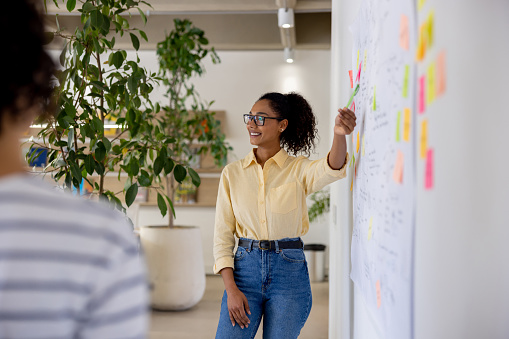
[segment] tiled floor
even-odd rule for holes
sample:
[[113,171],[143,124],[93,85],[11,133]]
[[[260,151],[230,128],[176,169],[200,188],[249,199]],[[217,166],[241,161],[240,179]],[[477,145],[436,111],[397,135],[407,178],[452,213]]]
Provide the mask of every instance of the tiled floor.
[[[189,310],[181,312],[163,312],[153,311],[151,319],[150,339],[197,339],[214,338],[219,317],[220,305],[224,287],[220,276],[207,276],[206,283],[206,290],[203,298],[198,305]],[[302,330],[299,338],[304,339],[324,339],[328,337],[328,292],[329,286],[327,282],[312,283],[313,303],[312,309],[310,315],[306,324]],[[262,339],[261,324],[256,339]]]

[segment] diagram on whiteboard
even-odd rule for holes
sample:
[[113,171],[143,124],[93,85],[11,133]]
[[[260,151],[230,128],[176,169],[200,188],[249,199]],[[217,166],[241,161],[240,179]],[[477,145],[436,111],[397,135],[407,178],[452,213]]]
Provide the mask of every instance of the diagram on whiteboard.
[[376,326],[382,338],[412,338],[413,244],[415,200],[415,114],[414,110],[415,90],[415,10],[413,1],[403,0],[390,0],[384,1],[364,0],[358,15],[350,29],[353,35],[352,69],[350,73],[352,90],[359,84],[358,92],[350,106],[356,112],[357,126],[352,134],[353,154],[350,166],[354,166],[351,187],[353,194],[353,210],[354,224],[352,236],[352,279],[361,292]]

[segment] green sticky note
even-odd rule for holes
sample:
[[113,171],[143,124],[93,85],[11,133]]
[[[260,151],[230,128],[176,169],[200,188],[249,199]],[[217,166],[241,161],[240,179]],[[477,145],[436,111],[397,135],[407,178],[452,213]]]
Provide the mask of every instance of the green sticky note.
[[376,86],[374,86],[374,90],[373,103],[373,111],[377,110],[376,109]]
[[359,89],[359,85],[358,83],[354,90],[349,100],[347,105],[345,106],[348,108],[349,108],[353,100],[354,96],[358,93]]
[[397,117],[396,128],[396,142],[399,142],[400,140],[400,127],[401,115],[401,111],[398,111]]
[[404,98],[407,98],[408,96],[408,89],[409,71],[409,65],[405,65],[405,69],[403,83],[403,92],[402,94]]

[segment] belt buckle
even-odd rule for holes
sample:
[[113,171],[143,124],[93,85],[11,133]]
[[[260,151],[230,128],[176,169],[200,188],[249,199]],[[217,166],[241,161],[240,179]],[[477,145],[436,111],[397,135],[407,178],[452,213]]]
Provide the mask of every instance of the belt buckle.
[[[270,250],[271,246],[271,245],[270,241],[260,241],[259,244],[259,248],[262,250]],[[266,245],[264,244],[268,244],[268,247],[263,247],[263,245]]]

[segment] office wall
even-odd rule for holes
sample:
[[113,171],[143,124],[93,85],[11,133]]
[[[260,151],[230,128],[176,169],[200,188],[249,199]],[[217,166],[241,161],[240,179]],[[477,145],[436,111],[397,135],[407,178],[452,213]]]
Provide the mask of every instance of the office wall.
[[[446,92],[426,109],[425,116],[428,120],[428,146],[434,149],[434,184],[431,190],[424,190],[425,162],[416,158],[416,205],[414,271],[414,339],[433,338],[509,338],[509,293],[507,289],[509,281],[509,267],[506,241],[509,235],[507,205],[509,201],[509,183],[506,172],[509,162],[507,156],[509,115],[506,103],[509,53],[509,3],[503,0],[479,1],[449,1],[427,0],[418,15],[421,23],[430,11],[434,10],[434,47],[418,66],[418,76],[425,74],[427,65],[444,49],[446,54]],[[349,249],[345,248],[331,253],[331,310],[329,323],[336,322],[336,326],[331,326],[329,338],[382,338],[370,317],[361,295],[349,282]],[[332,82],[331,105],[348,99],[348,70],[351,66],[351,37],[347,27],[355,17],[360,4],[356,1],[333,1]],[[331,239],[346,245],[351,227],[349,189],[338,183],[331,198],[338,217],[337,223],[331,224]],[[419,123],[423,116],[416,116]]]

